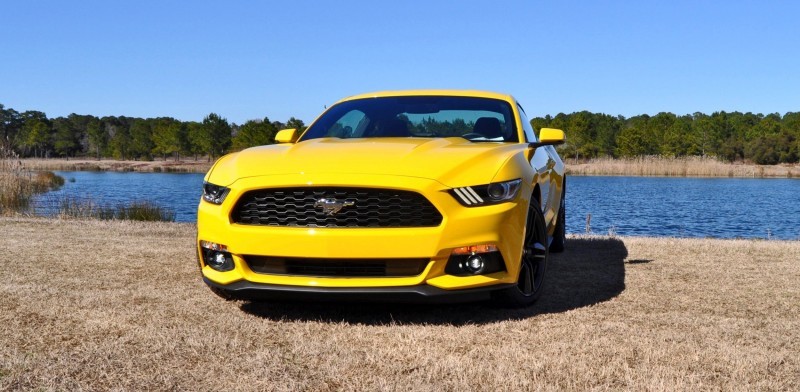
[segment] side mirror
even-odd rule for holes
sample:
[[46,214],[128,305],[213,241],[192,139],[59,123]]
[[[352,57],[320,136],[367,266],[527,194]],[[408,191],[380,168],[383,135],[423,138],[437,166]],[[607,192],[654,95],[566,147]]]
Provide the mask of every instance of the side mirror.
[[532,148],[537,148],[542,146],[553,145],[559,145],[565,143],[566,139],[565,135],[563,131],[559,129],[549,128],[541,128],[539,136],[539,141],[528,144]]
[[295,143],[299,135],[298,135],[296,129],[285,129],[278,132],[275,137],[275,141],[278,143]]

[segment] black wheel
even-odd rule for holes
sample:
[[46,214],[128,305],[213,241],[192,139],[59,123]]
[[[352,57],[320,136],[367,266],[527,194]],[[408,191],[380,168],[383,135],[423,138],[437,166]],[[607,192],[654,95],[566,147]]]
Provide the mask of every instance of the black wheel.
[[563,187],[558,216],[554,232],[552,241],[549,248],[550,252],[559,253],[564,251],[566,239],[565,220],[565,203],[566,189],[565,178]]
[[516,285],[495,293],[495,297],[502,305],[512,307],[523,307],[531,305],[539,298],[541,294],[548,262],[547,233],[543,215],[540,209],[533,204],[529,205],[520,270],[518,280]]

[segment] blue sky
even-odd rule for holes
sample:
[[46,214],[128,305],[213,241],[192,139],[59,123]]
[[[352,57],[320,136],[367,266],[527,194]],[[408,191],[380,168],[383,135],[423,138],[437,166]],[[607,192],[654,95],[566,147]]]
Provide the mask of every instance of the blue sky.
[[295,1],[273,2],[241,1],[18,1],[0,4],[0,103],[18,110],[42,110],[51,118],[71,113],[147,117],[170,116],[183,120],[200,120],[211,111],[238,123],[265,116],[285,122],[291,115],[310,123],[331,102],[358,93],[388,89],[429,88],[481,89],[512,93],[532,116],[584,110],[629,116],[667,111],[679,114],[719,111],[786,112],[800,110],[800,1],[417,1]]

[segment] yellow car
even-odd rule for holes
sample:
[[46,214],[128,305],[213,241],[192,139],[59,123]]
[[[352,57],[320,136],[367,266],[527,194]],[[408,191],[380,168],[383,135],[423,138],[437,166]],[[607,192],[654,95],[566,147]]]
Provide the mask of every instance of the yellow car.
[[561,251],[564,245],[565,166],[552,146],[565,142],[563,130],[543,128],[537,138],[522,107],[512,96],[480,91],[417,90],[381,92],[349,97],[331,106],[301,134],[292,128],[276,134],[278,144],[251,148],[221,157],[207,173],[198,210],[197,252],[203,278],[213,291],[224,298],[249,300],[296,299],[414,302],[440,302],[494,299],[509,306],[527,306],[540,297],[550,251]]

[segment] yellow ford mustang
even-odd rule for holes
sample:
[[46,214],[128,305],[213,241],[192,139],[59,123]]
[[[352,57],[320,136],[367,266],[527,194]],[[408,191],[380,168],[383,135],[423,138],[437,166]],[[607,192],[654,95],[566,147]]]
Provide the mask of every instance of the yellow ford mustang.
[[527,306],[540,296],[550,252],[564,249],[564,165],[552,146],[565,142],[562,130],[542,128],[538,140],[523,109],[512,96],[486,92],[426,90],[366,94],[347,98],[330,107],[301,134],[292,129],[278,132],[276,145],[255,147],[221,157],[206,175],[198,213],[197,253],[204,280],[216,294],[229,299],[266,300],[275,298],[412,301],[468,301],[492,298],[510,306]]

